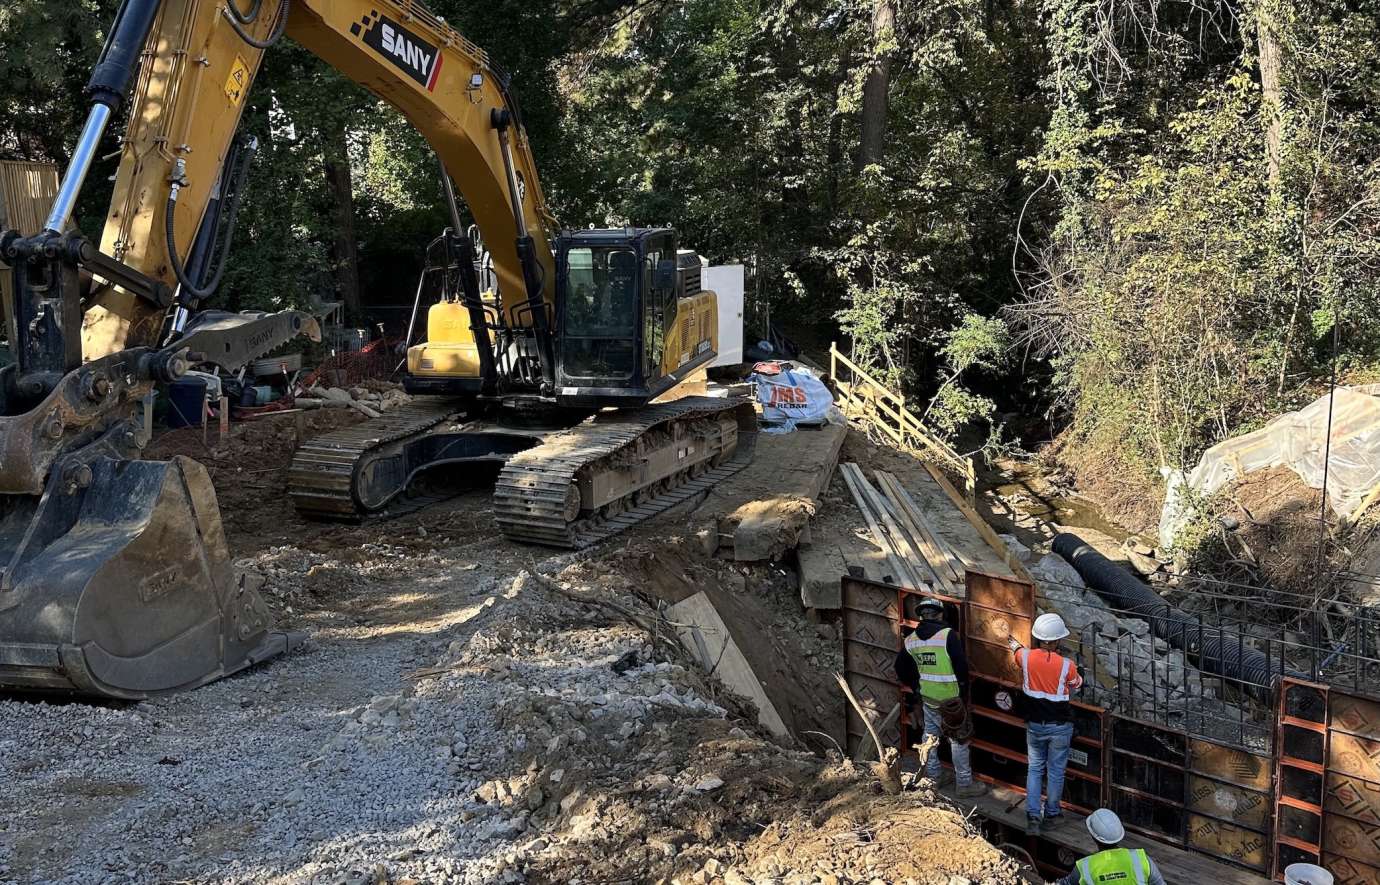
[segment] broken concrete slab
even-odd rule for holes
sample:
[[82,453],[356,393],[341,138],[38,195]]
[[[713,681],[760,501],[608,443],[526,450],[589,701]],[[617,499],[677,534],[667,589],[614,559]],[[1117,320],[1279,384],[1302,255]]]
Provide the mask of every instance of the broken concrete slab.
[[709,674],[715,676],[730,690],[752,701],[758,709],[758,722],[777,736],[787,736],[788,729],[767,693],[764,682],[760,680],[725,622],[706,593],[701,591],[669,607],[667,614],[676,627],[681,643]]
[[837,609],[842,607],[841,577],[847,576],[885,583],[893,583],[895,579],[891,574],[885,554],[869,541],[856,536],[856,531],[830,522],[812,528],[815,538],[811,543],[802,543],[797,550],[802,605],[807,609]]
[[752,463],[734,477],[714,489],[695,512],[691,520],[717,519],[722,535],[731,537],[732,557],[738,561],[776,560],[797,546],[831,478],[848,431],[845,425],[827,424],[817,429],[803,428],[787,435],[762,434],[758,437]]

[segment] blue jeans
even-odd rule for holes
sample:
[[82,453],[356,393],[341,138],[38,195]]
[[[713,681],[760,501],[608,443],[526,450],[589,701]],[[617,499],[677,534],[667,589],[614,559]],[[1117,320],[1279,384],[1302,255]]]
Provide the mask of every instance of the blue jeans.
[[1041,803],[1042,788],[1046,796],[1043,813],[1044,817],[1058,816],[1061,812],[1060,804],[1073,733],[1073,723],[1060,724],[1027,722],[1028,769],[1026,810],[1028,816],[1039,818],[1042,812]]
[[[956,786],[966,787],[972,783],[973,777],[968,744],[950,741]],[[924,732],[926,736],[933,734],[942,738],[941,717],[937,709],[922,703],[923,712]],[[937,781],[941,774],[941,761],[937,744],[927,760],[926,776],[932,780]]]

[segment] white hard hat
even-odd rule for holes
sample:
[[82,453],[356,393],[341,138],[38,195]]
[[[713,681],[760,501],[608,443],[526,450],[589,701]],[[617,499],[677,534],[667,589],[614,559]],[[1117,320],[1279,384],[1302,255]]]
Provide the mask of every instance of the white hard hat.
[[1114,845],[1120,842],[1125,836],[1125,830],[1117,814],[1108,808],[1102,808],[1095,811],[1086,819],[1086,826],[1089,832],[1097,842],[1106,845]]
[[943,610],[943,603],[938,599],[931,597],[923,597],[918,604],[918,608],[922,609],[929,608]]
[[1032,635],[1036,640],[1045,641],[1061,640],[1069,635],[1069,631],[1060,615],[1053,613],[1047,613],[1036,618],[1032,628]]

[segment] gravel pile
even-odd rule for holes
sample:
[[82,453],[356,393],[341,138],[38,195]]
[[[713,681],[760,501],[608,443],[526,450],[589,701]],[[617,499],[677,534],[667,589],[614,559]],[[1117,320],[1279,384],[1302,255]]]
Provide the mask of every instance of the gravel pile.
[[[0,809],[0,881],[72,883],[174,881],[273,882],[521,882],[533,866],[581,863],[590,840],[624,838],[625,825],[614,825],[634,794],[639,816],[662,821],[705,803],[714,810],[731,761],[765,754],[803,775],[818,766],[808,755],[749,737],[711,697],[703,676],[681,665],[677,649],[548,590],[470,563],[421,583],[444,587],[445,607],[430,619],[319,629],[304,652],[191,693],[125,707],[0,701]],[[265,579],[279,582],[323,564],[317,555],[279,548],[264,557]],[[696,747],[698,741],[717,737],[730,742],[723,760]],[[649,850],[665,861],[677,853],[673,839]]]

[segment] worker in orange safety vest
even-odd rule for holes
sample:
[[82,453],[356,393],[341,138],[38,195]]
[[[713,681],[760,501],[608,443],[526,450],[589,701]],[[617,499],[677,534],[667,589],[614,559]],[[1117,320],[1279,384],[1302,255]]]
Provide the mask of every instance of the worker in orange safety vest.
[[1028,833],[1034,835],[1059,825],[1063,820],[1061,803],[1066,767],[1069,759],[1073,733],[1071,693],[1082,687],[1082,680],[1073,661],[1059,654],[1061,640],[1070,634],[1059,614],[1047,613],[1036,618],[1031,632],[1037,648],[1027,650],[1012,636],[1010,646],[1022,674],[1023,711],[1026,719],[1028,764],[1026,808]]

